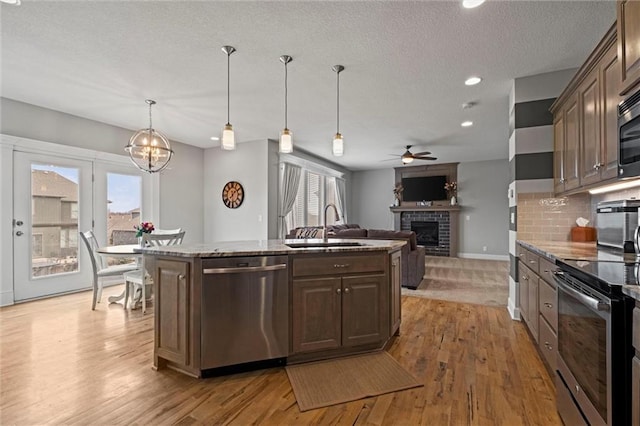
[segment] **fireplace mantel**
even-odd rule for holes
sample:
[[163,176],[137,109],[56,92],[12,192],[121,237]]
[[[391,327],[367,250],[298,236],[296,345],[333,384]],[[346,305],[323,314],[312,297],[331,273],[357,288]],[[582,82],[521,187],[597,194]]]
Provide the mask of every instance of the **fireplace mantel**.
[[[459,214],[462,209],[459,205],[444,205],[424,206],[415,206],[417,205],[406,206],[390,207],[391,212],[394,213],[394,230],[403,230],[402,220],[405,214],[411,216],[420,215],[420,211],[432,216],[440,217],[444,215],[448,218],[445,223],[448,223],[444,235],[448,234],[448,255],[451,257],[456,257],[458,248],[458,232]],[[432,253],[436,255],[442,255],[437,253]],[[431,214],[428,212],[434,212]]]

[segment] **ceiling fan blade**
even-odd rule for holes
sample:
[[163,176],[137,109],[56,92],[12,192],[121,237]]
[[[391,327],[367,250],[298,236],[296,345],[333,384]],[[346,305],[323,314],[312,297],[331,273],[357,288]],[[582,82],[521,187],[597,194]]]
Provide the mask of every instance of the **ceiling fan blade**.
[[432,153],[428,151],[422,151],[424,152],[419,152],[412,154],[415,156],[419,156],[428,155]]
[[414,157],[414,159],[419,160],[437,160],[437,158],[436,157],[432,157],[423,156],[419,157]]

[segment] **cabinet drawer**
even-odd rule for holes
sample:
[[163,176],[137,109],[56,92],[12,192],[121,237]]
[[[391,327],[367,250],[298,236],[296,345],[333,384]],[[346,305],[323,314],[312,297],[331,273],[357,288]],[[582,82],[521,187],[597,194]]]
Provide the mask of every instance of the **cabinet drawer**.
[[522,246],[519,243],[516,248],[516,254],[519,260],[520,260],[525,263],[526,263],[526,255],[527,249],[526,249]]
[[557,291],[543,280],[540,280],[539,295],[540,301],[539,305],[540,313],[548,322],[555,332],[557,329],[558,316],[557,301]]
[[530,251],[531,250],[526,250],[526,252],[525,257],[527,266],[534,272],[537,274],[539,273],[539,261],[540,257],[536,254]]
[[557,266],[546,258],[541,256],[539,258],[539,274],[541,278],[555,289],[556,285],[553,276],[553,272],[557,270]]
[[374,253],[376,254],[331,256],[321,257],[316,256],[307,258],[306,257],[296,258],[293,261],[293,277],[332,275],[340,275],[356,273],[384,272],[386,253]]
[[557,366],[556,356],[557,352],[557,336],[541,314],[539,324],[539,347],[551,371],[555,373]]

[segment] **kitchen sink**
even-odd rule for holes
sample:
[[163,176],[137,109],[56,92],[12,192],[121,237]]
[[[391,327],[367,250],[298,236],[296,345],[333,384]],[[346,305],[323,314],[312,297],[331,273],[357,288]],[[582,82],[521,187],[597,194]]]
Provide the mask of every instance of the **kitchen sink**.
[[322,248],[338,247],[361,246],[365,245],[357,241],[335,240],[309,239],[297,241],[295,240],[289,240],[285,241],[285,245],[291,248]]

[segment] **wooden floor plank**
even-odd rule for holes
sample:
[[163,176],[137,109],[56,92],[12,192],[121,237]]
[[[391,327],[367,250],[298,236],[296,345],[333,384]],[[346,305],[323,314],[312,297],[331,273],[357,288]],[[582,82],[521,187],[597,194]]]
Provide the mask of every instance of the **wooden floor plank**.
[[[555,393],[553,384],[523,325],[510,319],[506,309],[403,296],[403,319],[400,334],[388,351],[425,386],[301,413],[298,408],[284,369],[276,368],[201,380],[191,378],[170,370],[152,371],[153,307],[143,316],[140,311],[126,311],[119,305],[100,304],[95,312],[90,309],[91,293],[79,293],[45,300],[30,302],[0,309],[0,424],[234,424],[298,425],[303,424],[393,425],[402,424],[450,425],[561,425],[555,407]],[[104,300],[122,288],[105,288]]]

